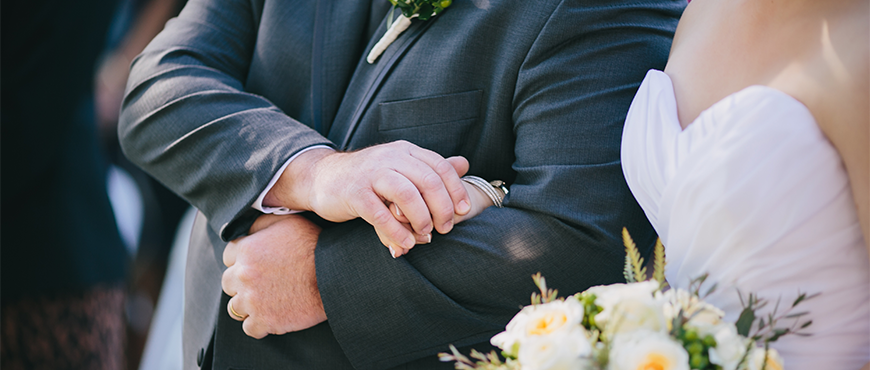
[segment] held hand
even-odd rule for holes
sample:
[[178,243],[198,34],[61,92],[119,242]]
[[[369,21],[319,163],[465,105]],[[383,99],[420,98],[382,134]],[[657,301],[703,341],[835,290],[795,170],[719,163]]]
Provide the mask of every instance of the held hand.
[[224,264],[229,267],[222,276],[223,291],[232,296],[226,309],[230,316],[243,322],[243,329],[246,334],[258,339],[270,334],[279,334],[306,329],[327,320],[317,285],[314,261],[314,250],[321,229],[303,217],[296,215],[277,216],[273,215],[260,216],[251,228],[249,236],[236,239],[228,244],[223,254]]
[[[404,141],[398,141],[348,153],[338,153],[327,150],[314,150],[305,153],[293,161],[267,196],[265,204],[273,203],[295,209],[311,210],[328,221],[341,222],[360,217],[375,227],[382,242],[397,249],[410,249],[419,241],[428,240],[433,230],[444,234],[452,229],[454,214],[466,214],[470,208],[470,200],[460,178],[468,169],[468,162],[462,157],[443,158],[436,153]],[[385,203],[395,203],[400,206],[411,228],[406,228],[393,217]]]
[[[494,205],[491,199],[478,188],[463,181],[463,185],[468,193],[471,203],[470,211],[464,215],[454,214],[453,223],[456,224],[472,218],[482,213],[484,209]],[[407,219],[395,203],[391,203],[389,206],[390,211],[395,217],[406,229],[411,230],[411,227]],[[410,249],[403,249],[399,250],[390,250],[394,258],[407,254]],[[418,237],[417,244],[426,244],[432,240],[422,239]]]

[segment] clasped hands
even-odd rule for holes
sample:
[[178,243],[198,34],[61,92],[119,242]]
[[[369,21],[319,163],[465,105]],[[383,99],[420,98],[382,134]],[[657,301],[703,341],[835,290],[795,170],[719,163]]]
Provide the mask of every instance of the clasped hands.
[[[468,162],[462,157],[443,158],[436,153],[404,141],[398,141],[353,152],[341,153],[326,149],[314,149],[304,153],[292,161],[263,201],[266,206],[283,206],[291,209],[312,211],[328,221],[339,222],[362,218],[374,227],[381,242],[389,248],[394,258],[405,254],[416,245],[430,242],[433,230],[443,234],[449,232],[456,223],[480,213],[491,202],[459,178],[468,171]],[[317,285],[314,261],[314,251],[321,229],[305,218],[297,215],[262,215],[251,227],[249,235],[229,242],[222,257],[227,268],[222,277],[222,289],[232,297],[227,307],[228,315],[242,322],[246,335],[256,338],[306,329],[327,320]]]

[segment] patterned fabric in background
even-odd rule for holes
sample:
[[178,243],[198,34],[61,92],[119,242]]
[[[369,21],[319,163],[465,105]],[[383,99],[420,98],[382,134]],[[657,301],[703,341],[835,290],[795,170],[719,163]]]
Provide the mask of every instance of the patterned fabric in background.
[[125,338],[123,309],[125,294],[122,286],[101,286],[82,292],[22,299],[3,308],[0,325],[0,368],[7,370],[30,369],[104,369],[109,370],[125,368]]

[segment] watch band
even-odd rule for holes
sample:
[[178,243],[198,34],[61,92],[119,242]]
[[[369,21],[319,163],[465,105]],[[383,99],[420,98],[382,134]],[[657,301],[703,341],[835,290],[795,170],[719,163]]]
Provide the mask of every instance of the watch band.
[[489,182],[477,176],[465,176],[460,178],[467,183],[479,189],[487,195],[496,207],[503,208],[503,198],[508,194],[508,189],[504,182],[500,180],[494,180],[493,182]]

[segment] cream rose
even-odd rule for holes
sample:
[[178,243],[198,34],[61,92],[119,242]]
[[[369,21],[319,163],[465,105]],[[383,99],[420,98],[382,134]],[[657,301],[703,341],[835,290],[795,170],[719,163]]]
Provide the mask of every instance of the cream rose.
[[595,304],[603,309],[595,317],[595,322],[600,328],[605,329],[609,322],[614,316],[614,308],[619,304],[624,304],[626,310],[633,313],[637,307],[652,307],[657,306],[653,298],[653,293],[658,289],[659,283],[652,281],[625,284],[613,284],[605,286],[596,286],[590,288],[586,291],[596,296]]
[[535,336],[530,336],[523,341],[518,352],[518,360],[523,370],[580,370],[586,368],[589,361],[588,356],[592,353],[592,348],[584,330],[578,326],[572,330],[561,330],[551,335]]
[[583,305],[575,299],[559,300],[543,304],[526,306],[508,323],[504,332],[498,334],[491,339],[492,344],[511,354],[516,355],[517,345],[522,346],[524,342],[530,338],[560,334],[564,332],[571,332],[577,329],[583,330],[581,326],[584,312]]
[[669,331],[675,317],[682,311],[684,317],[689,318],[689,322],[700,328],[712,328],[718,326],[724,316],[724,312],[716,307],[701,300],[687,291],[682,289],[671,289],[666,292],[655,292],[655,299],[662,308]]
[[[747,358],[747,361],[745,369],[750,370],[769,370],[782,370],[784,367],[784,362],[783,360],[776,350],[771,348],[766,351],[762,347],[757,347],[752,349]],[[767,356],[765,362],[765,351]]]
[[[710,362],[717,365],[721,366],[723,370],[736,370],[744,356],[748,347],[750,340],[738,334],[734,324],[723,322],[710,333],[716,339],[716,347],[710,348],[708,353]],[[704,330],[699,330],[699,333],[704,333]]]
[[663,370],[689,370],[688,359],[688,354],[682,346],[664,333],[653,331],[640,330],[635,332],[617,335],[612,342],[612,348],[609,355],[610,370],[619,370],[656,369]]

